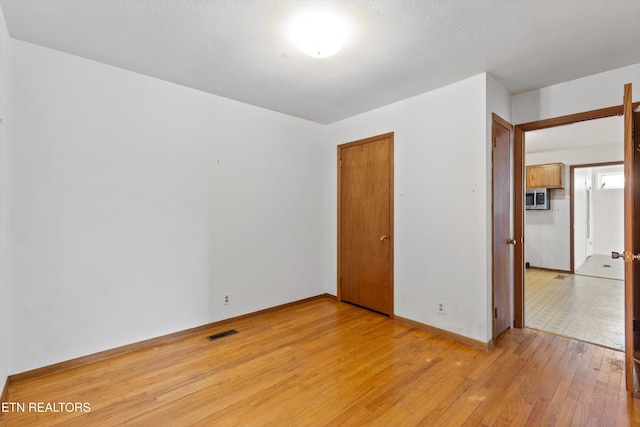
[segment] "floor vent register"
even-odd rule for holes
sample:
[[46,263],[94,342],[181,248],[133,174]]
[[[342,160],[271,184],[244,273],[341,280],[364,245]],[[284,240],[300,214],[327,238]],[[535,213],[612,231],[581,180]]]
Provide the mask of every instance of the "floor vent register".
[[207,337],[210,342],[227,336],[232,335],[237,333],[237,330],[233,329],[226,331],[216,334]]

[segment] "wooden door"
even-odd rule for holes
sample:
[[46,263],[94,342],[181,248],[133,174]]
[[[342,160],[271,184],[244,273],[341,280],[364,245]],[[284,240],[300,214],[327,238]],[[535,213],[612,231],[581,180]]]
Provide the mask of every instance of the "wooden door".
[[516,243],[513,232],[513,218],[514,212],[512,200],[513,188],[513,151],[512,126],[494,113],[492,127],[492,196],[493,236],[492,240],[493,272],[492,288],[493,314],[493,339],[498,336],[511,326],[512,319],[511,304],[511,292],[514,280],[514,247]]
[[640,319],[640,269],[637,265],[637,259],[640,252],[640,154],[636,148],[640,143],[640,137],[634,135],[634,126],[640,126],[640,118],[638,113],[633,113],[632,96],[632,84],[626,84],[624,90],[624,151],[625,179],[624,200],[625,206],[624,211],[625,245],[623,257],[625,261],[625,358],[626,386],[628,391],[634,391],[634,378],[637,378],[640,372],[638,364],[638,355],[640,355],[640,331],[633,325],[638,323],[636,319]]
[[338,146],[338,300],[349,302],[393,317],[393,133],[391,133]]

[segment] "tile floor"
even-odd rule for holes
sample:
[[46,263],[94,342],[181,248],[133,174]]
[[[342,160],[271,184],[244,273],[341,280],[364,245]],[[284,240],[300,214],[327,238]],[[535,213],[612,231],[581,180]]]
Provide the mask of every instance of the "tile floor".
[[624,281],[569,274],[537,269],[527,269],[525,280],[525,325],[528,327],[592,343],[622,351],[624,350]]
[[591,255],[580,268],[574,274],[622,280],[624,280],[624,262],[620,259],[612,259],[610,254],[608,255]]

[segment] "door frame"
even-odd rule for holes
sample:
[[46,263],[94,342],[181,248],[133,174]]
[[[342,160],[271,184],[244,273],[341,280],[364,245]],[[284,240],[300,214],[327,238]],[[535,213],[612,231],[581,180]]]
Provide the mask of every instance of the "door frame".
[[[623,115],[623,105],[610,107],[542,120],[515,125],[514,130],[514,148],[515,154],[514,177],[514,204],[515,208],[514,221],[514,235],[523,244],[515,245],[514,262],[514,328],[525,328],[524,309],[524,265],[525,261],[524,254],[525,231],[524,216],[525,155],[524,150],[525,141],[524,132],[556,127],[590,120]],[[636,102],[632,105],[635,110],[640,102]]]
[[570,184],[570,256],[570,273],[575,274],[575,241],[574,228],[575,224],[574,215],[574,184],[573,186],[575,169],[604,167],[608,166],[623,165],[625,161],[614,161],[610,162],[583,164],[570,165],[570,176],[569,180]]
[[342,256],[341,239],[342,232],[341,227],[342,206],[341,201],[341,187],[342,177],[341,160],[342,150],[355,146],[374,142],[384,139],[389,139],[389,221],[390,239],[387,241],[390,246],[390,264],[389,268],[390,300],[390,311],[388,314],[389,319],[394,319],[394,243],[395,239],[394,218],[394,203],[395,199],[394,192],[394,132],[390,132],[371,137],[342,144],[337,146],[337,158],[336,162],[337,170],[337,269],[336,273],[337,299],[338,303],[342,301],[341,278],[341,260]]

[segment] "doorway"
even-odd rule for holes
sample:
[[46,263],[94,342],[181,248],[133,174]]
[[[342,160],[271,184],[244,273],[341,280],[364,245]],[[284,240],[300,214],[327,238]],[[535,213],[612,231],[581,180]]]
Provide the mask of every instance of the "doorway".
[[352,142],[338,146],[338,300],[347,302],[393,317],[393,141],[394,133],[390,133]]
[[[531,168],[546,164],[562,164],[564,168],[563,186],[547,190],[549,202],[546,210],[525,210],[524,217],[526,242],[524,258],[526,265],[524,281],[526,326],[623,351],[624,347],[624,278],[593,277],[607,269],[624,271],[623,264],[611,259],[611,251],[622,246],[624,234],[624,201],[621,187],[614,188],[613,179],[618,172],[622,173],[622,161],[624,156],[623,123],[620,117],[614,116],[529,132],[525,132],[524,163]],[[611,184],[601,184],[604,177],[611,180]]]
[[[514,203],[516,207],[514,225],[514,232],[516,239],[523,238],[526,242],[528,238],[525,233],[524,187],[525,177],[525,134],[533,131],[546,129],[610,117],[621,116],[623,112],[623,106],[621,105],[571,115],[548,119],[516,125],[514,129],[514,135],[515,141],[514,146],[516,163],[514,169],[514,176],[515,182],[519,183],[514,194]],[[515,249],[514,302],[514,327],[519,328],[525,328],[525,254],[524,245],[516,245]],[[634,104],[634,108],[638,105]]]
[[618,280],[624,280],[624,263],[612,260],[611,253],[615,251],[619,253],[624,246],[624,162],[610,162],[593,164],[571,166],[571,173],[573,186],[571,195],[573,244],[572,271],[578,275]]
[[[625,383],[628,391],[634,390],[634,372],[638,374],[636,354],[640,354],[638,332],[634,326],[635,320],[640,312],[640,293],[637,288],[640,281],[640,269],[635,266],[636,262],[640,257],[640,234],[636,225],[640,222],[640,211],[638,202],[640,198],[640,166],[640,151],[633,149],[640,144],[640,133],[633,133],[634,128],[640,127],[640,113],[634,111],[640,106],[640,102],[632,103],[632,84],[624,85],[623,105],[517,125],[514,127],[516,159],[515,170],[515,179],[519,184],[514,196],[516,209],[515,222],[515,233],[518,238],[525,238],[524,199],[523,195],[525,132],[615,116],[624,116],[624,148],[625,178],[630,184],[625,187],[624,252],[615,254],[618,258],[623,258],[625,262]],[[515,259],[514,298],[515,314],[514,327],[525,328],[525,295],[524,246],[516,247]]]

